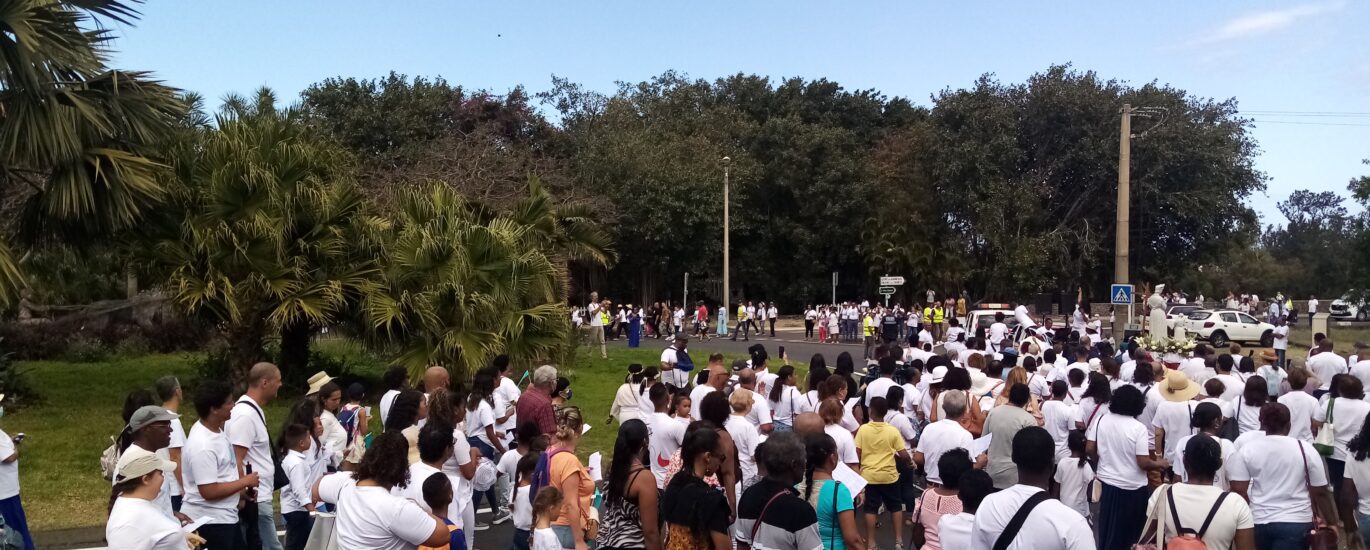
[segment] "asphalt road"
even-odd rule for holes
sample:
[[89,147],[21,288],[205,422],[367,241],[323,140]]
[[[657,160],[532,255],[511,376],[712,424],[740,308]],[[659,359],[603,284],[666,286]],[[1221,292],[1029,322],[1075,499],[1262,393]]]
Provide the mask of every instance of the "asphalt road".
[[[764,345],[771,357],[779,357],[779,349],[782,345],[793,364],[807,364],[813,354],[820,353],[824,355],[830,367],[835,364],[836,356],[844,351],[851,353],[854,359],[860,359],[864,350],[864,343],[848,343],[826,344],[804,339],[804,328],[789,328],[777,327],[776,337],[755,335],[744,341],[740,336],[735,342],[725,337],[716,337],[707,339],[691,338],[687,347],[692,351],[692,356],[698,356],[697,351],[732,353],[745,355],[751,345],[759,343]],[[641,341],[640,349],[662,350],[669,345],[671,341],[648,338]],[[607,343],[610,348],[626,348],[627,344],[626,338]]]

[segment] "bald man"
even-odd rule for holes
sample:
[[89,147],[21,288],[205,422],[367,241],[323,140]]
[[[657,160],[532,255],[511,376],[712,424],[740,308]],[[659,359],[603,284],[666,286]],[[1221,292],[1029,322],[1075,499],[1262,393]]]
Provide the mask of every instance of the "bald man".
[[425,372],[423,380],[425,393],[432,394],[435,389],[439,388],[448,389],[450,382],[450,376],[448,370],[444,367],[435,365],[428,368]]
[[233,447],[239,475],[245,475],[245,465],[251,464],[252,472],[259,475],[259,483],[256,492],[257,518],[243,517],[240,521],[249,522],[255,519],[262,550],[282,550],[274,520],[273,497],[275,468],[271,450],[271,438],[264,413],[264,407],[276,397],[281,384],[281,373],[274,364],[262,362],[253,365],[248,374],[246,393],[236,402],[224,431]]
[[825,433],[825,424],[822,419],[818,414],[811,412],[805,412],[795,415],[793,422],[793,430],[802,437],[806,437],[810,435]]
[[723,355],[718,352],[709,357],[709,363],[707,368],[708,376],[706,382],[693,388],[690,393],[690,398],[692,406],[691,413],[692,420],[701,420],[700,409],[704,397],[711,393],[724,390],[729,379],[729,373],[723,363]]
[[754,370],[749,367],[738,371],[738,381],[737,386],[751,391],[753,399],[752,409],[746,417],[761,434],[770,434],[773,429],[772,415],[769,405],[764,397],[756,390],[757,376]]

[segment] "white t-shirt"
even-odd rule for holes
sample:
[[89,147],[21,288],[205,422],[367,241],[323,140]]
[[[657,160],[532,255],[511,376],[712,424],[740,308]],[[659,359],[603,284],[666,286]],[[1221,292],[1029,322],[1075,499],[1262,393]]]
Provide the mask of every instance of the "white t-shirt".
[[[186,439],[186,433],[180,419],[171,420],[172,434],[167,449],[157,451],[158,456],[168,460],[171,460],[169,449],[180,449],[184,447]],[[166,476],[170,481],[170,496],[179,496],[183,495],[183,490],[180,483],[176,482],[174,473]],[[168,409],[168,412],[177,413]]]
[[386,421],[390,409],[396,398],[401,392],[400,390],[392,390],[385,391],[379,401],[380,416],[382,425],[383,426]]
[[919,433],[914,427],[912,420],[906,415],[899,411],[887,411],[884,422],[895,428],[906,442],[906,447],[911,446],[912,442],[919,437]]
[[[507,376],[501,376],[499,384],[495,390],[496,400],[506,404],[515,404],[521,395],[516,382]],[[502,432],[512,431],[517,429],[517,414],[511,413],[508,418],[502,423],[497,424],[497,431]],[[497,418],[504,415],[505,410],[495,410]]]
[[[449,509],[449,519],[457,520],[461,515],[465,504],[471,502],[474,490],[472,481],[464,477],[460,467],[471,463],[471,448],[461,427],[455,427],[454,434],[453,456],[443,464],[441,471],[447,475],[453,487],[454,500]],[[322,488],[320,492],[322,497]]]
[[[416,462],[409,465],[409,482],[399,495],[416,502],[425,512],[432,512],[431,508],[424,499],[422,486],[432,474],[441,474],[442,471],[422,462]],[[517,453],[504,453],[508,455],[517,455]]]
[[1280,396],[1277,401],[1285,406],[1289,411],[1291,427],[1288,436],[1310,442],[1313,438],[1311,424],[1314,414],[1320,407],[1318,400],[1310,394],[1300,390],[1295,390]]
[[1211,403],[1218,407],[1224,419],[1235,418],[1237,404],[1234,402],[1229,402],[1217,397],[1206,397],[1194,405],[1196,406],[1203,403]]
[[724,427],[731,437],[738,452],[738,460],[742,473],[743,480],[749,479],[757,475],[757,465],[755,459],[755,450],[760,442],[760,435],[756,428],[745,417],[733,415],[728,417]]
[[1087,492],[1089,484],[1095,479],[1095,472],[1086,460],[1081,466],[1081,458],[1069,457],[1060,460],[1057,466],[1053,479],[1060,487],[1060,501],[1084,517],[1089,517],[1090,513]]
[[[1234,443],[1223,438],[1213,437],[1219,444],[1223,463],[1219,468],[1214,477],[1213,486],[1223,490],[1229,490],[1227,467],[1236,451]],[[1183,459],[1185,446],[1194,435],[1183,437],[1178,443],[1178,452],[1180,459],[1172,464],[1172,468],[1175,474],[1180,476],[1182,480],[1187,482],[1188,478]]]
[[1233,401],[1241,396],[1244,389],[1244,383],[1241,379],[1234,375],[1230,374],[1217,374],[1214,378],[1220,380],[1224,385],[1224,390],[1221,395],[1212,397],[1217,397],[1226,401]]
[[1268,435],[1246,441],[1239,448],[1227,468],[1229,481],[1250,481],[1249,493],[1251,512],[1255,523],[1310,523],[1313,519],[1308,491],[1305,481],[1305,459],[1308,466],[1307,477],[1313,487],[1324,487],[1328,485],[1326,472],[1317,452],[1310,443],[1284,436]]
[[1114,487],[1127,490],[1134,490],[1147,485],[1147,473],[1139,467],[1136,461],[1136,456],[1147,456],[1149,452],[1146,428],[1134,418],[1110,412],[1106,415],[1101,412],[1095,422],[1089,426],[1086,433],[1088,440],[1097,442],[1099,461],[1098,479],[1102,482]]
[[1239,433],[1260,430],[1259,415],[1260,407],[1252,406],[1247,404],[1244,398],[1239,396],[1231,406],[1234,410],[1234,416],[1238,421]]
[[481,399],[478,403],[476,410],[468,409],[464,425],[465,425],[464,433],[466,437],[475,437],[489,445],[493,446],[493,443],[488,436],[485,428],[495,424],[495,418],[492,407],[488,401]]
[[108,547],[124,550],[184,550],[187,546],[179,522],[163,514],[159,507],[147,500],[121,496],[115,502],[108,519],[105,530]]
[[1332,352],[1322,352],[1309,358],[1306,362],[1307,367],[1321,382],[1319,389],[1324,390],[1330,389],[1331,379],[1338,374],[1345,374],[1348,370],[1345,360],[1340,356]]
[[674,454],[681,446],[686,429],[685,425],[668,414],[662,413],[654,413],[646,418],[649,428],[649,447],[652,473],[656,477],[658,488],[664,490],[667,468]]
[[[1214,515],[1202,540],[1210,550],[1226,550],[1233,547],[1232,543],[1238,529],[1254,529],[1252,513],[1245,500],[1235,494],[1228,494]],[[1224,490],[1217,487],[1185,484],[1173,484],[1167,490],[1173,497],[1175,512],[1186,529],[1196,531],[1202,526],[1205,519]],[[1167,502],[1167,512],[1164,518],[1165,531],[1163,536],[1166,540],[1177,535],[1177,530]],[[1161,490],[1152,492],[1147,509],[1154,509],[1158,498],[1165,498]]]
[[252,464],[253,472],[259,475],[257,502],[269,502],[273,501],[275,464],[271,452],[271,437],[260,411],[260,406],[247,395],[242,395],[232,409],[230,420],[225,424],[224,432],[232,446],[247,448],[244,464]]
[[[1360,360],[1360,361],[1353,362],[1349,368],[1349,373],[1362,381],[1363,387],[1370,387],[1370,360]],[[1351,361],[1355,361],[1354,357],[1349,360]]]
[[873,397],[887,397],[889,388],[897,385],[892,378],[881,377],[871,381],[866,387],[865,398],[865,404],[868,408]]
[[960,448],[969,450],[972,444],[973,436],[955,420],[943,419],[928,425],[924,430],[915,451],[922,454],[924,458],[924,469],[928,480],[935,483],[941,483],[938,464],[941,455],[950,450]]
[[711,386],[706,384],[695,386],[690,393],[691,408],[690,415],[693,420],[701,420],[700,410],[703,398],[709,394],[719,390]]
[[181,513],[193,518],[210,517],[210,524],[236,524],[238,520],[237,503],[239,499],[236,493],[215,501],[205,501],[200,494],[198,485],[237,481],[239,479],[234,452],[224,432],[213,432],[200,422],[196,422],[191,429],[182,453],[182,466],[185,491]]
[[773,415],[774,421],[792,425],[794,416],[798,413],[803,411],[797,409],[796,401],[802,401],[804,398],[799,391],[793,386],[785,386],[781,389],[779,401],[775,402],[775,411]]
[[587,310],[590,322],[590,326],[597,326],[595,327],[603,326],[603,319],[601,315],[599,315],[600,305],[592,302],[587,308]]
[[753,426],[759,428],[763,425],[772,423],[772,416],[770,406],[765,398],[759,393],[754,390],[752,394],[753,402],[752,407],[747,416],[747,420],[751,422]]
[[1008,330],[1007,325],[1001,322],[994,322],[989,328],[989,342],[997,348],[1005,337],[1007,336]]
[[971,549],[972,533],[974,518],[973,514],[962,512],[962,513],[942,515],[938,522],[938,536],[941,547],[949,549]]
[[[1347,446],[1352,438],[1358,434],[1365,420],[1367,414],[1370,414],[1370,403],[1357,399],[1338,398],[1332,401],[1331,409],[1334,424],[1335,446],[1333,454],[1330,458],[1346,461],[1351,459]],[[1313,419],[1325,423],[1327,416],[1327,400],[1325,399],[1313,412]]]
[[836,444],[836,452],[839,462],[847,464],[859,464],[859,458],[857,453],[853,434],[840,425],[833,424],[824,426],[824,432],[831,437],[832,437]]
[[1193,408],[1197,403],[1193,401],[1178,402],[1162,401],[1158,406],[1152,421],[1152,427],[1164,430],[1165,440],[1164,458],[1174,464],[1178,456],[1178,441],[1185,436],[1195,433],[1191,423]]
[[502,496],[508,502],[512,497],[512,492],[515,478],[517,475],[517,464],[524,456],[511,449],[510,451],[502,454],[496,466],[498,475],[503,476],[507,486]]
[[[1352,459],[1346,462],[1345,477],[1352,479],[1356,486],[1358,497],[1357,512],[1362,515],[1370,515],[1370,460],[1360,461]],[[1368,489],[1362,489],[1363,486]]]
[[661,381],[679,388],[683,388],[688,381],[689,373],[681,371],[676,368],[678,361],[676,348],[669,346],[662,351],[659,359],[662,364]]
[[549,527],[547,528],[533,529],[531,550],[563,550],[555,531]]
[[1043,416],[1043,426],[1052,437],[1056,444],[1057,456],[1063,458],[1062,451],[1066,451],[1064,456],[1068,456],[1067,443],[1067,437],[1070,431],[1075,429],[1075,419],[1078,414],[1078,407],[1062,401],[1052,400],[1041,403],[1041,412]]
[[364,548],[382,550],[411,550],[427,540],[438,526],[438,522],[417,503],[407,498],[396,496],[381,487],[369,487],[350,485],[338,491],[337,505],[338,511],[335,527],[340,548]]
[[1272,347],[1276,350],[1287,350],[1288,344],[1288,336],[1289,330],[1288,326],[1278,326],[1273,329],[1272,334],[1276,336],[1283,336],[1283,338],[1277,337],[1273,339]]
[[[1027,516],[1018,534],[1008,546],[1008,550],[1094,550],[1096,546],[1092,529],[1084,517],[1058,500],[1047,499],[1034,508]],[[1042,492],[1040,488],[1018,484],[985,497],[975,515],[971,548],[980,549],[991,548],[1025,501],[1037,492]]]

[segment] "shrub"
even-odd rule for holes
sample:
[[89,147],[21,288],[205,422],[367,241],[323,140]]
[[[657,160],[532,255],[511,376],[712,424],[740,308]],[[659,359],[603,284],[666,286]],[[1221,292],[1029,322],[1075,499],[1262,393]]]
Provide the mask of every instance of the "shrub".
[[141,334],[132,334],[114,344],[113,348],[115,355],[126,358],[139,356],[148,354],[152,350],[150,341]]
[[[29,378],[27,369],[20,369],[13,359],[14,353],[0,352],[0,393],[4,394],[7,402],[11,402],[19,406],[40,400],[40,396]],[[0,349],[3,349],[4,341],[0,337]]]
[[81,363],[99,362],[109,357],[110,351],[109,347],[99,340],[82,334],[69,342],[63,355],[66,360]]

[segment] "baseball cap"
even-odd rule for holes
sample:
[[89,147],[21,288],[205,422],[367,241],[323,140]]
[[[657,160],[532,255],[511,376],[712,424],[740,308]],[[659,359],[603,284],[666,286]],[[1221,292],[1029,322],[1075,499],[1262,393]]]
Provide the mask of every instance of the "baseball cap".
[[128,426],[129,432],[135,432],[155,422],[164,421],[171,421],[179,418],[179,414],[173,413],[159,406],[149,405],[137,409],[131,417]]

